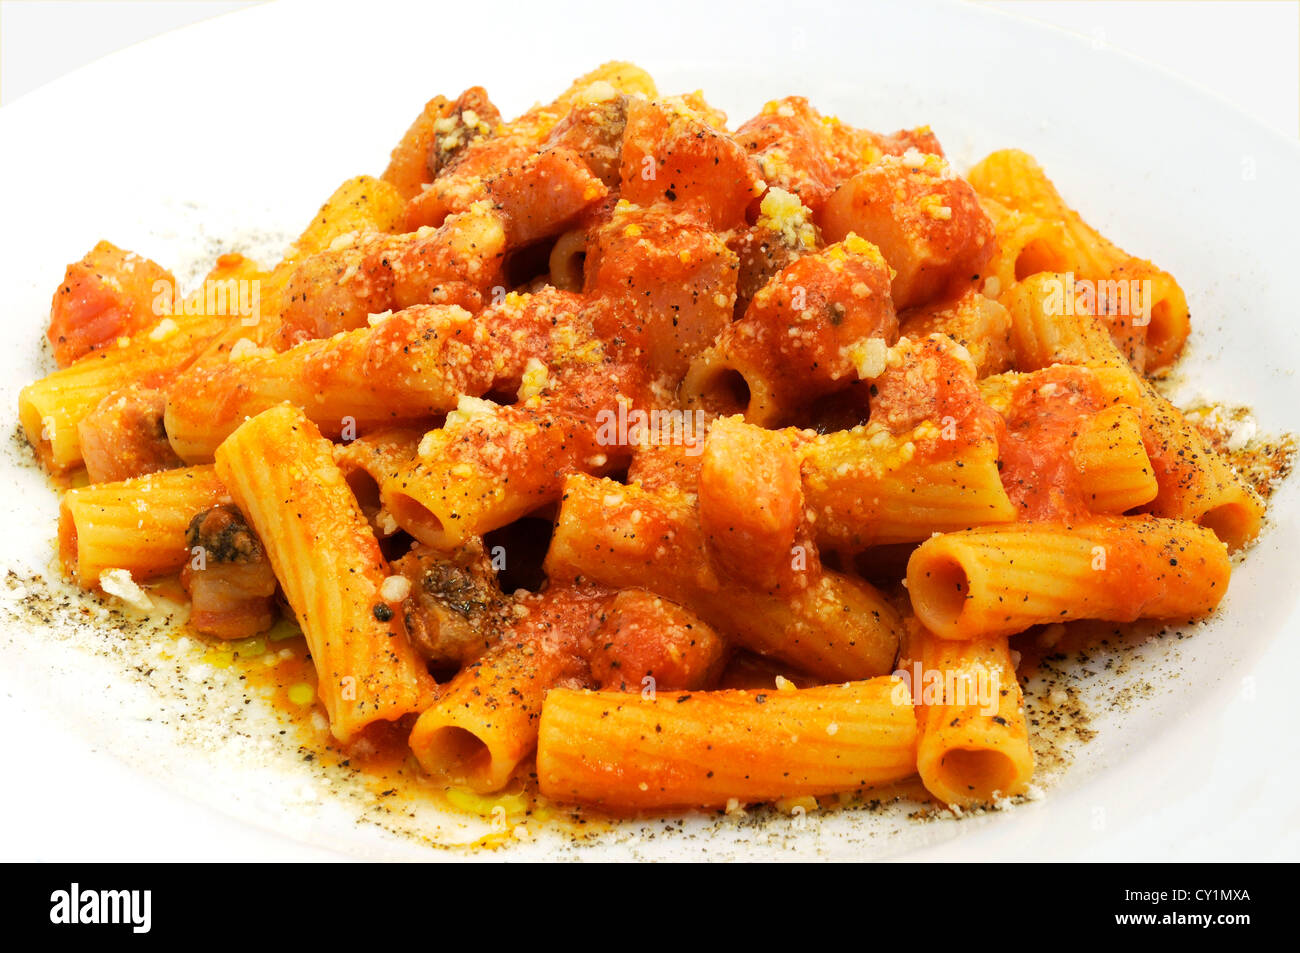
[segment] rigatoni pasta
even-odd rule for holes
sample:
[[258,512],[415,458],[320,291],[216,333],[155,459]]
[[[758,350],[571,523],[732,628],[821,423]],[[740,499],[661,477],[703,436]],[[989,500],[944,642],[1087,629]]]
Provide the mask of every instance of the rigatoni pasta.
[[772,101],[736,128],[699,93],[664,95],[638,66],[609,62],[512,120],[477,86],[429,99],[399,140],[382,175],[347,178],[273,267],[223,255],[201,289],[181,296],[166,269],[105,242],[69,269],[54,298],[48,335],[59,368],[21,391],[18,417],[39,461],[65,482],[58,533],[61,567],[76,584],[145,606],[139,583],[190,595],[189,629],[202,639],[250,640],[290,615],[303,629],[334,743],[361,765],[378,749],[406,759],[456,804],[529,792],[616,813],[736,809],[758,802],[856,795],[915,776],[938,803],[967,809],[1032,793],[1034,739],[1012,637],[1069,620],[1200,619],[1218,608],[1230,582],[1229,551],[1247,548],[1263,525],[1264,497],[1158,387],[1190,333],[1188,299],[1171,275],[1089,227],[1026,153],[1000,150],[960,176],[929,126],[883,134],[822,115],[801,96]]
[[176,469],[115,483],[103,483],[68,490],[60,504],[58,539],[60,560],[67,573],[87,588],[97,586],[104,570],[126,570],[138,581],[177,572],[191,557],[186,544],[186,531],[195,514],[232,499],[211,465]]
[[907,681],[915,701],[918,724],[917,770],[927,788],[945,803],[969,806],[1024,795],[1032,778],[1034,763],[1021,689],[1007,639],[998,637],[961,641],[937,638],[920,624],[911,626],[900,666],[901,677]]
[[166,430],[176,452],[191,463],[209,460],[219,443],[245,419],[286,400],[304,409],[316,425],[336,437],[351,429],[353,435],[384,425],[425,418],[454,409],[461,395],[484,393],[494,378],[493,360],[486,352],[486,336],[463,308],[419,305],[377,321],[373,326],[308,341],[281,352],[251,347],[233,352],[225,363],[204,368],[179,380],[171,389],[166,412]]
[[1101,324],[1086,313],[1056,314],[1046,305],[1065,279],[1061,275],[1041,274],[1021,282],[1011,294],[1012,332],[1018,366],[1029,371],[1056,364],[1087,365],[1098,378],[1101,390],[1109,397],[1134,408],[1139,415],[1143,443],[1156,477],[1157,491],[1147,508],[1157,516],[1189,520],[1211,527],[1234,551],[1254,541],[1262,523],[1265,505],[1255,490],[1209,444],[1205,437],[1189,424],[1178,409],[1127,362]]
[[1034,522],[1004,527],[984,527],[936,536],[917,547],[908,562],[908,594],[918,618],[937,635],[958,640],[1013,634],[1035,625],[1087,618],[1129,622],[1142,618],[1191,620],[1212,612],[1226,592],[1230,569],[1226,546],[1210,531],[1187,522],[1134,517],[1096,520],[1075,524]]
[[808,576],[806,585],[781,594],[739,578],[723,576],[711,556],[695,503],[678,491],[653,491],[584,476],[571,476],[565,483],[561,507],[545,565],[550,578],[564,582],[587,581],[618,589],[642,585],[686,606],[743,645],[829,679],[863,678],[888,672],[896,654],[902,620],[887,598],[865,581],[821,568],[814,551],[792,552],[789,560]]
[[270,562],[309,644],[318,676],[318,690],[336,737],[346,741],[376,720],[392,721],[422,710],[432,697],[433,684],[410,644],[390,586],[385,585],[391,574],[374,536],[333,459],[332,447],[300,410],[286,405],[267,410],[243,425],[218,448],[216,468],[219,475],[265,545]]
[[421,714],[410,736],[410,746],[426,771],[479,791],[495,791],[508,784],[518,765],[536,746],[538,725],[547,695],[556,686],[581,683],[600,613],[609,602],[609,592],[589,587],[584,589],[557,589],[545,597],[520,604],[528,613],[513,621],[497,646],[466,666],[447,684],[435,703]]
[[541,791],[549,797],[588,803],[620,811],[679,809],[694,806],[721,808],[738,803],[859,791],[905,778],[916,771],[917,724],[907,687],[895,677],[879,678],[799,690],[685,692],[656,694],[652,699],[621,693],[556,689],[546,699],[539,731],[537,772]]

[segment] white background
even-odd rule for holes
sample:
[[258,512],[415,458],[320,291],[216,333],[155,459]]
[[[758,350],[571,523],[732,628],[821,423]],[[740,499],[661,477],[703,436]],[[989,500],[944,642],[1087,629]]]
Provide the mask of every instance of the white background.
[[[1049,23],[1149,60],[1230,101],[1237,108],[1290,137],[1300,136],[1300,0],[985,0],[981,4]],[[255,4],[248,2],[193,0],[139,0],[125,3],[106,0],[0,0],[0,105],[100,57],[144,39],[187,24]]]
[[[1293,139],[1300,133],[1300,2],[1113,2],[1109,0],[987,3],[1017,15],[1044,20],[1152,61],[1231,102],[1237,108]],[[43,764],[48,770],[25,795],[12,789],[24,783],[14,774],[1,778],[11,789],[5,803],[26,802],[19,824],[6,825],[0,858],[81,859],[86,849],[75,837],[50,836],[62,827],[70,833],[95,829],[94,856],[105,859],[180,858],[238,859],[268,853],[265,834],[185,800],[155,784],[146,803],[123,804],[119,791],[142,791],[135,773],[105,752],[86,751],[84,743],[69,737],[66,760],[54,764],[16,728],[6,739],[5,764]],[[182,25],[250,5],[236,2],[31,2],[0,0],[0,104],[6,103],[43,84],[115,50]],[[323,856],[308,846],[284,840],[278,854],[285,857]],[[146,819],[152,838],[131,826]],[[85,790],[85,778],[95,779],[95,790]],[[193,827],[198,816],[205,818],[201,832]],[[162,832],[177,832],[173,841]]]

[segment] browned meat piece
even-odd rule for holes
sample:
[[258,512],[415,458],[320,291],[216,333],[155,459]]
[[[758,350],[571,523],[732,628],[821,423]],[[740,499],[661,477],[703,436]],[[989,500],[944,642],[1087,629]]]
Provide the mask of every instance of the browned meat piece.
[[406,627],[413,645],[433,665],[471,662],[498,640],[505,625],[513,619],[512,601],[501,593],[490,557],[479,540],[449,552],[416,544],[407,555],[393,563],[393,570],[409,579],[412,585],[410,597],[404,602]]
[[185,537],[192,556],[181,574],[181,582],[192,598],[190,625],[198,631],[225,639],[247,638],[269,628],[275,620],[273,598],[277,583],[262,543],[236,506],[227,503],[199,513],[191,522]]

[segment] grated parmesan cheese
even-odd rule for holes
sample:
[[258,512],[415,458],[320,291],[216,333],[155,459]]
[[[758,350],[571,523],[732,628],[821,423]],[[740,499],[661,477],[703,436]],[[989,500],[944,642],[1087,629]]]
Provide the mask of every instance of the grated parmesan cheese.
[[856,343],[848,348],[846,355],[853,364],[860,379],[868,380],[876,378],[883,374],[887,366],[889,349],[883,338],[867,338]]
[[411,591],[411,581],[403,575],[396,574],[385,577],[380,588],[380,596],[387,603],[399,603],[406,600],[409,596]]
[[816,243],[816,231],[811,222],[811,213],[803,204],[797,195],[780,188],[772,187],[760,202],[760,222],[779,234],[786,245],[792,248],[812,248]]
[[100,573],[99,582],[102,590],[107,594],[115,597],[128,605],[141,611],[149,611],[153,606],[152,600],[133,580],[129,570],[121,569],[107,569]]
[[[444,429],[450,429],[460,426],[466,426],[474,417],[494,416],[499,405],[491,401],[463,394],[459,396],[456,409],[447,414],[444,425]],[[421,443],[421,456],[425,455],[424,450],[424,441]]]
[[168,317],[163,319],[149,334],[149,339],[154,342],[160,342],[168,339],[173,336],[180,330],[178,325],[172,318]]
[[336,236],[331,242],[328,247],[328,251],[333,252],[341,251],[353,246],[359,237],[359,231],[353,230]]
[[391,536],[398,530],[399,526],[395,519],[389,511],[385,509],[380,509],[376,515],[375,519],[378,526],[385,536]]
[[619,92],[612,84],[605,80],[597,80],[583,89],[579,95],[581,99],[591,103],[597,103],[612,100],[618,98]]
[[549,373],[547,368],[537,357],[529,357],[523,373],[517,395],[517,398],[521,403],[543,393],[549,385]]
[[238,363],[252,359],[263,353],[263,349],[258,347],[250,338],[241,338],[232,345],[227,360],[232,363]]

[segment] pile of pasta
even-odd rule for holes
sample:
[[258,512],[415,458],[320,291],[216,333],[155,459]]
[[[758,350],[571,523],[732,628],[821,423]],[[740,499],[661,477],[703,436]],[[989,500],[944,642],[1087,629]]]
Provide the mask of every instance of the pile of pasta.
[[304,633],[334,738],[347,745],[375,730],[402,731],[423,769],[454,787],[497,792],[531,775],[544,797],[617,811],[665,811],[850,794],[916,776],[944,804],[972,805],[1024,794],[1034,762],[1010,635],[1068,620],[1193,619],[1214,611],[1229,584],[1229,555],[1255,538],[1264,503],[1149,381],[1177,358],[1189,331],[1188,303],[1170,275],[1111,244],[1067,206],[1034,160],[1020,151],[998,151],[959,177],[928,127],[881,135],[820,114],[800,96],[774,101],[733,131],[700,94],[662,96],[641,68],[611,62],[509,122],[479,87],[429,101],[397,145],[384,173],[345,181],[274,267],[226,254],[190,296],[157,294],[173,278],[162,266],[103,242],[69,269],[53,300],[49,337],[59,369],[21,391],[21,422],[42,463],[54,474],[80,474],[60,502],[59,557],[77,584],[128,598],[142,582],[178,574],[192,602],[190,627],[217,638],[249,638],[290,614]]

